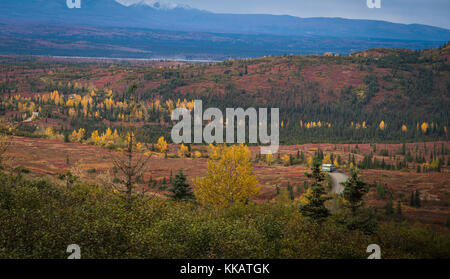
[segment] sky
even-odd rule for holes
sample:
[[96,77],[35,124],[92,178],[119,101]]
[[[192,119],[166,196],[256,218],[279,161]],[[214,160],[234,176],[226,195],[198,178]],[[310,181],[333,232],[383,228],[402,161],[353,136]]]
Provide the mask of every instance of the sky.
[[[150,2],[167,2],[188,5],[194,8],[205,10],[218,13],[254,13],[291,15],[301,17],[339,17],[355,19],[375,19],[407,24],[416,23],[442,27],[450,29],[450,0],[381,0],[381,8],[368,8],[367,4],[367,0],[172,0],[144,0]],[[119,2],[131,3],[143,1],[143,0],[119,0]]]

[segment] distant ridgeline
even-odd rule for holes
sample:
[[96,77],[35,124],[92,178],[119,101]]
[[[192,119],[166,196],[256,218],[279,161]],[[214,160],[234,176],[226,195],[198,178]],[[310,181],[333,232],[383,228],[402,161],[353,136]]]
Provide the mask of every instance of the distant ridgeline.
[[[134,118],[141,127],[141,140],[155,142],[160,135],[170,139],[171,111],[178,106],[192,107],[193,100],[203,99],[203,107],[233,108],[242,107],[280,107],[280,144],[295,144],[311,142],[393,142],[449,140],[448,129],[450,125],[450,69],[449,64],[450,44],[440,48],[421,51],[374,49],[345,56],[326,55],[320,56],[293,56],[267,57],[255,59],[231,60],[219,63],[163,67],[139,63],[76,63],[39,61],[0,64],[3,73],[0,91],[3,97],[0,110],[11,121],[21,122],[31,117],[33,111],[40,111],[39,119],[30,123],[21,124],[22,130],[29,134],[37,133],[39,129],[33,124],[48,125],[41,119],[46,117],[57,119],[60,124],[55,129],[61,133],[69,133],[76,129],[82,128],[86,130],[85,137],[89,137],[94,130],[104,131],[109,127],[121,130],[121,123],[129,118],[124,105],[127,101],[126,88],[135,80],[139,85],[138,91],[140,106]],[[18,96],[22,92],[53,92],[36,94],[32,97]]]
[[[86,57],[166,58],[177,58],[201,60],[224,60],[231,58],[260,57],[266,55],[301,54],[320,54],[331,51],[343,55],[360,50],[375,48],[393,48],[424,49],[438,46],[450,41],[450,30],[443,28],[418,24],[401,24],[377,20],[373,20],[317,17],[313,18],[301,18],[287,15],[214,13],[180,5],[169,6],[156,4],[150,5],[141,2],[134,5],[125,6],[113,0],[82,0],[80,8],[68,8],[66,0],[2,0],[0,7],[0,54],[69,56]],[[360,0],[362,6],[365,0]]]

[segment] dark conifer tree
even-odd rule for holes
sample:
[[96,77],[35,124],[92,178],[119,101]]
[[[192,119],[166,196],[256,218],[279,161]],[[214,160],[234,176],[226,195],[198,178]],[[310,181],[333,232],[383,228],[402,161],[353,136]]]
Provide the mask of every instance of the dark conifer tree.
[[351,169],[351,176],[348,180],[343,183],[344,188],[343,195],[346,201],[348,201],[348,206],[351,210],[354,215],[359,207],[360,208],[364,203],[363,197],[368,193],[369,189],[368,184],[361,179],[358,175],[358,171],[355,169]]
[[180,169],[179,173],[175,175],[175,176],[172,187],[167,190],[172,193],[166,195],[168,196],[168,197],[174,200],[179,201],[186,201],[190,200],[194,198],[194,194],[192,192],[190,185],[186,183],[186,175],[184,175],[181,169]]
[[421,207],[420,193],[418,189],[417,189],[415,193],[415,204],[413,204],[417,207]]
[[307,176],[314,179],[314,183],[310,186],[311,192],[311,196],[308,197],[308,202],[300,206],[300,211],[303,215],[311,220],[319,223],[325,220],[330,214],[329,210],[325,206],[325,202],[331,198],[326,195],[326,191],[324,186],[325,176],[320,167],[322,162],[316,157],[313,162],[312,173],[306,173]]
[[289,193],[289,197],[291,200],[295,200],[293,199],[295,198],[293,188],[291,184],[289,183],[291,182],[288,182],[287,189]]

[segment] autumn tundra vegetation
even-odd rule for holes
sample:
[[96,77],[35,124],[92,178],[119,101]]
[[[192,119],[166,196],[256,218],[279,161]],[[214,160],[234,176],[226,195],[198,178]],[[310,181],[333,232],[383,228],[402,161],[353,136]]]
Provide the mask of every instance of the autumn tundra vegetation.
[[[66,246],[76,242],[82,249],[84,258],[367,258],[366,247],[372,243],[381,246],[383,258],[450,258],[449,188],[448,95],[448,67],[449,45],[437,49],[421,51],[375,50],[342,57],[288,55],[255,59],[233,60],[211,64],[131,64],[71,63],[52,61],[29,61],[1,64],[2,78],[0,111],[4,120],[0,128],[0,258],[66,258]],[[211,107],[280,107],[280,153],[261,154],[257,145],[173,144],[170,139],[171,113],[177,106],[193,111],[196,98]],[[321,170],[321,164],[333,164],[349,176],[342,193],[330,194],[330,176]]]

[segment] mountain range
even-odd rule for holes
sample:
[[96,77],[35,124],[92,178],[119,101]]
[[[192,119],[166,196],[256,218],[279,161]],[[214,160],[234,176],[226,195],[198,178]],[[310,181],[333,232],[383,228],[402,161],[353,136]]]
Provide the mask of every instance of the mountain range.
[[[156,33],[174,32],[170,40],[175,46],[184,40],[196,37],[197,50],[191,48],[187,53],[208,53],[202,45],[202,41],[234,40],[233,45],[237,48],[258,50],[253,53],[223,52],[225,56],[230,55],[238,57],[246,55],[277,54],[285,52],[305,54],[327,50],[343,54],[363,49],[369,44],[372,47],[389,47],[389,45],[413,49],[435,47],[450,41],[450,30],[442,28],[417,24],[400,24],[383,21],[336,18],[302,18],[286,15],[242,14],[218,14],[168,2],[144,1],[129,5],[125,5],[114,0],[81,0],[81,8],[69,9],[65,0],[2,0],[0,6],[0,35],[6,42],[0,43],[0,51],[14,54],[17,44],[40,40],[38,45],[42,45],[42,39],[53,40],[50,45],[61,43],[68,44],[77,43],[64,35],[64,29],[72,29],[84,30],[89,27],[95,27],[99,31],[98,36],[111,35],[111,28],[129,29],[126,47],[139,48],[138,52],[149,51],[156,55],[151,44],[136,44],[136,40],[140,41],[144,38],[133,38],[133,35],[139,36],[139,30],[152,30],[153,38]],[[32,47],[27,50],[32,54],[46,54],[42,51]],[[108,44],[123,48],[125,44],[112,40]],[[24,27],[22,31],[11,34],[10,28]],[[266,36],[256,48],[257,43],[259,36]],[[37,33],[29,34],[28,29],[35,29]],[[83,40],[92,41],[90,37],[84,36]],[[360,48],[356,42],[362,42]],[[56,28],[59,32],[51,33]],[[284,41],[280,46],[278,41]],[[273,36],[272,40],[266,39]],[[170,42],[166,46],[171,47]]]

